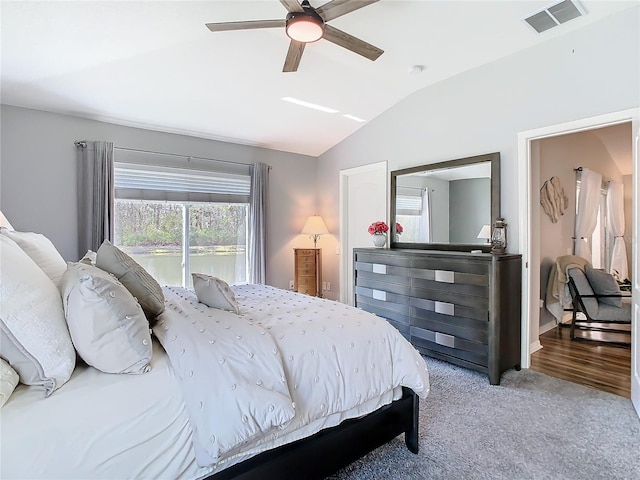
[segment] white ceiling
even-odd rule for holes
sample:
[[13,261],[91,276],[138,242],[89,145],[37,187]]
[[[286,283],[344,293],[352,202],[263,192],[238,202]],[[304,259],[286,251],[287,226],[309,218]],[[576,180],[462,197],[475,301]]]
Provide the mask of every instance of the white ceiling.
[[[551,5],[557,1],[524,0],[516,1],[416,1],[383,0],[328,22],[332,25],[386,51],[375,63],[324,40],[307,45],[297,73],[281,73],[289,41],[281,28],[210,33],[204,23],[285,18],[286,11],[278,0],[243,1],[1,1],[1,91],[3,104],[39,109],[122,124],[241,143],[314,156],[319,156],[364,125],[342,116],[347,113],[370,121],[415,91],[455,75],[587,25],[623,9],[637,5],[637,1],[580,1],[587,15],[538,35],[522,19]],[[312,110],[282,101],[285,95],[340,110],[331,114]],[[409,75],[411,65],[425,65],[423,73]],[[310,0],[315,8],[327,0]]]

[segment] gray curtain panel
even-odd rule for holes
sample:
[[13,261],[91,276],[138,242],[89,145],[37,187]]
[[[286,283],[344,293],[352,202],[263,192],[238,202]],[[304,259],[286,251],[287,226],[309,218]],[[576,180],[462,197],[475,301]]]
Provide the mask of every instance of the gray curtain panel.
[[78,258],[82,258],[85,253],[89,250],[97,251],[104,240],[113,240],[114,178],[113,162],[114,152],[113,142],[94,141],[77,142],[78,220]]
[[266,218],[268,183],[268,174],[269,166],[263,163],[256,163],[251,170],[251,185],[249,215],[249,240],[248,244],[249,252],[249,275],[248,282],[254,284],[264,284],[266,281]]

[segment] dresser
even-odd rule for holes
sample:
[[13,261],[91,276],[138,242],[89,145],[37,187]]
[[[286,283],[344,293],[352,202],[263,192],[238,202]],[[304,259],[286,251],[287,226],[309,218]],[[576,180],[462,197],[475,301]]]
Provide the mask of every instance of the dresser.
[[521,335],[521,256],[430,250],[390,250],[363,248],[354,250],[354,290],[356,306],[386,319],[423,354],[488,374],[491,385],[498,385],[502,373],[511,368],[520,369]]
[[294,249],[294,291],[320,297],[322,296],[321,249],[315,248],[310,249]]

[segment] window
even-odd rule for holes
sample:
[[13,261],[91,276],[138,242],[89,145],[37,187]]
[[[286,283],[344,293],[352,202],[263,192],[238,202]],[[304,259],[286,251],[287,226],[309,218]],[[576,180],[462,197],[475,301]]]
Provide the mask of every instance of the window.
[[430,195],[428,188],[398,187],[398,194],[396,197],[396,222],[403,226],[402,238],[398,237],[396,240],[406,242],[431,242]]
[[114,168],[115,198],[114,243],[144,267],[161,285],[192,286],[191,277],[192,272],[214,275],[230,283],[246,283],[248,276],[247,248],[250,177],[248,173],[218,171],[116,162]]

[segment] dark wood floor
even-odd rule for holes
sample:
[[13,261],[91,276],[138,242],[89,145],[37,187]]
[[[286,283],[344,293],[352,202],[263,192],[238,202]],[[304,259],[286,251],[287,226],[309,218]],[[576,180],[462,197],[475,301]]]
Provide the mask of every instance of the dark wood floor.
[[629,398],[630,394],[631,353],[629,346],[609,345],[597,342],[587,341],[570,341],[568,328],[557,327],[540,336],[540,342],[544,347],[531,355],[531,369],[557,378],[584,385]]

